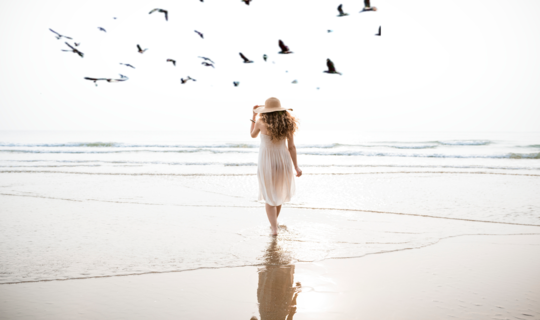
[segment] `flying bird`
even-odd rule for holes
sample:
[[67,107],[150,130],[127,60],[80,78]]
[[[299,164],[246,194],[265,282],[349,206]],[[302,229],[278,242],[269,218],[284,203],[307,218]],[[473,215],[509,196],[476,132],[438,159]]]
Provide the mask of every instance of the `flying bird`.
[[292,84],[296,84],[299,82],[297,80],[293,80],[292,83]]
[[147,50],[149,49],[147,48],[144,49],[144,50],[139,46],[141,45],[137,44],[138,52],[142,54]]
[[214,68],[215,68],[213,64],[203,61],[202,64],[202,65],[206,66],[210,66]]
[[331,30],[327,30],[328,33],[334,32]]
[[240,52],[241,53],[239,53],[241,57],[244,61],[242,62],[247,63],[253,63],[253,61],[252,61],[247,58]]
[[377,11],[377,8],[375,7],[371,7],[370,2],[370,0],[364,0],[364,7],[362,11],[360,12],[369,11]]
[[76,46],[79,46],[80,44],[81,43],[74,42],[75,47]]
[[119,74],[121,79],[128,79],[128,77],[122,74]]
[[96,86],[97,86],[97,81],[103,81],[107,79],[105,78],[96,78],[86,77],[83,79],[93,81]]
[[286,46],[282,40],[279,40],[279,43],[278,43],[281,50],[281,51],[277,53],[282,54],[290,54],[294,52],[291,52],[288,46]]
[[378,33],[374,35],[378,36],[381,36],[381,25],[378,30]]
[[340,4],[337,9],[339,13],[338,17],[340,17],[347,16],[348,14],[343,12],[342,5],[343,4]]
[[206,61],[210,61],[208,62],[214,63],[211,59],[206,57],[198,56],[200,58],[204,59]]
[[72,38],[67,36],[62,35],[55,31],[49,28],[49,30],[55,34],[56,34],[56,38],[58,39],[65,38],[71,40],[72,40]]
[[324,71],[324,73],[334,74],[338,74],[341,75],[341,73],[337,72],[335,68],[334,63],[329,59],[327,59],[327,63],[328,71]]
[[119,65],[125,65],[123,66],[129,67],[135,69],[135,67],[130,64],[119,63],[121,64]]
[[238,81],[234,81],[233,84],[236,88],[239,84],[239,82]]
[[127,77],[126,77],[122,79],[104,78],[96,78],[86,77],[83,79],[93,81],[96,86],[97,86],[97,81],[106,81],[110,83],[113,82],[119,82],[126,81],[127,79]]
[[252,0],[242,0],[242,2],[243,2],[247,5],[249,5]]
[[204,38],[204,37],[203,33],[200,32],[196,30],[193,31],[198,34],[203,40]]
[[67,52],[72,52],[77,54],[82,58],[84,57],[84,53],[81,52],[77,49],[71,46],[69,43],[65,42],[65,44],[72,50],[61,50]]
[[176,66],[176,61],[172,59],[167,59],[166,62],[172,62],[173,65]]
[[268,57],[265,53],[263,56],[263,60],[266,62]]
[[163,9],[156,8],[152,10],[148,13],[151,14],[153,14],[151,13],[158,11],[156,12],[164,13],[166,21],[168,21],[168,11]]
[[181,79],[181,84],[184,84],[188,82],[190,80],[195,81],[197,81],[189,76],[188,75],[186,79],[181,78],[180,81]]
[[104,28],[100,27],[98,27],[98,30],[101,31],[106,32],[106,30]]

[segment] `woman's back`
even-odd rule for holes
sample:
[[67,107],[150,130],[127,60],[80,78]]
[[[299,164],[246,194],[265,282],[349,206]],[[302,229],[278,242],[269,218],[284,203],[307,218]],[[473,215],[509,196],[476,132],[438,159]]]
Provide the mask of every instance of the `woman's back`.
[[286,202],[290,201],[295,192],[294,174],[293,165],[285,139],[275,141],[270,138],[272,137],[261,133],[261,142],[259,151],[258,168],[257,174],[259,182],[259,200],[264,200],[270,205],[275,206],[279,206]]

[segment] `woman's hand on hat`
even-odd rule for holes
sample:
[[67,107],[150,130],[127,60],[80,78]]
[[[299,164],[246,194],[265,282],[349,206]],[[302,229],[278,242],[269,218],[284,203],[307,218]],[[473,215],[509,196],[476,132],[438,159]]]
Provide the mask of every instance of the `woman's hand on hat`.
[[257,115],[257,113],[255,113],[255,110],[260,107],[257,105],[253,107],[253,117],[256,117]]

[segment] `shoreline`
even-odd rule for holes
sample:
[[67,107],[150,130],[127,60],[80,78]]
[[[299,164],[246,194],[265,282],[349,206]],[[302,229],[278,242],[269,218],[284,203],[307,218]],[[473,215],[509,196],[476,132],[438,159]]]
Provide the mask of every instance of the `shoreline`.
[[[540,235],[495,235],[491,236],[467,235],[443,239],[434,245],[416,249],[405,249],[387,254],[371,254],[358,258],[331,259],[317,262],[297,262],[288,276],[272,275],[290,282],[301,282],[301,288],[295,296],[295,319],[356,319],[365,318],[426,319],[456,317],[462,319],[490,319],[511,316],[539,317],[540,287],[534,284],[540,282],[540,253]],[[235,267],[127,276],[12,284],[0,285],[0,311],[9,319],[62,319],[66,318],[93,319],[124,319],[173,318],[208,319],[213,317],[223,319],[248,319],[254,315],[259,317],[258,303],[261,298],[260,282],[261,266]]]
[[[12,282],[0,283],[0,286],[5,285],[13,285],[24,284],[41,283],[78,280],[88,280],[108,278],[123,277],[154,275],[180,273],[198,271],[240,268],[260,267],[265,265],[263,263],[249,265],[235,266],[205,267],[181,270],[161,271],[152,271],[141,273],[120,274],[108,275],[100,275],[88,277],[78,277],[63,279],[52,279]],[[429,244],[421,247],[413,248],[405,248],[380,252],[368,253],[362,256],[346,257],[332,257],[315,261],[297,261],[296,264],[322,263],[329,262],[333,260],[350,260],[366,258],[373,255],[389,254],[411,250],[418,250],[434,246],[436,246],[445,241],[457,238],[470,237],[492,237],[533,236],[540,236],[540,232],[536,233],[526,233],[504,234],[468,234],[452,236],[440,239],[435,243]]]

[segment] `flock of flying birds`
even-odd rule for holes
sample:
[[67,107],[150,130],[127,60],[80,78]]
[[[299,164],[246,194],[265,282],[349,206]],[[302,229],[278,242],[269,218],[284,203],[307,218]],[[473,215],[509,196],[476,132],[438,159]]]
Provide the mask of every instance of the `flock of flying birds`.
[[[84,77],[85,80],[93,81],[96,86],[98,81],[115,82],[121,82],[130,79],[120,73],[120,78],[104,78]],[[81,44],[74,41],[72,46],[66,41],[65,43],[70,49],[63,49],[64,52],[72,52],[84,59],[84,53],[76,48]],[[336,69],[333,62],[329,59],[326,60],[327,70],[323,73],[342,75]],[[280,49],[279,54],[291,54],[293,53],[285,43],[280,39],[278,43]],[[377,7],[372,7],[369,0],[364,0],[364,8],[359,12],[377,11]],[[210,58],[199,56],[203,60],[201,64],[207,67],[215,68],[214,63]],[[156,8],[149,12],[149,14],[156,12],[163,13],[166,21],[168,21],[168,11],[164,9]],[[73,40],[72,38],[61,34],[51,29],[48,29],[55,34],[58,40],[64,38],[68,40]],[[348,16],[348,13],[343,12],[343,6],[341,3],[337,9],[339,13],[338,17]],[[244,63],[253,63],[253,61],[247,58],[241,51],[239,54]],[[189,76],[185,78],[181,78],[179,83],[185,84],[189,81],[197,81]],[[137,46],[137,51],[141,54],[145,53],[148,48],[142,49],[138,43]],[[193,31],[203,39],[204,39],[204,34],[196,30]],[[123,63],[119,64],[134,69],[135,69],[134,65]],[[167,59],[166,62],[169,62],[176,66],[176,60],[172,59]],[[252,0],[240,0],[248,6]],[[375,36],[381,36],[381,26],[379,26],[378,32]],[[98,31],[106,32],[106,28],[98,27]],[[237,80],[232,83],[236,87],[240,84]],[[266,62],[268,57],[265,53],[262,58]],[[298,83],[295,79],[292,83]],[[204,0],[200,0],[200,2],[204,2]]]

